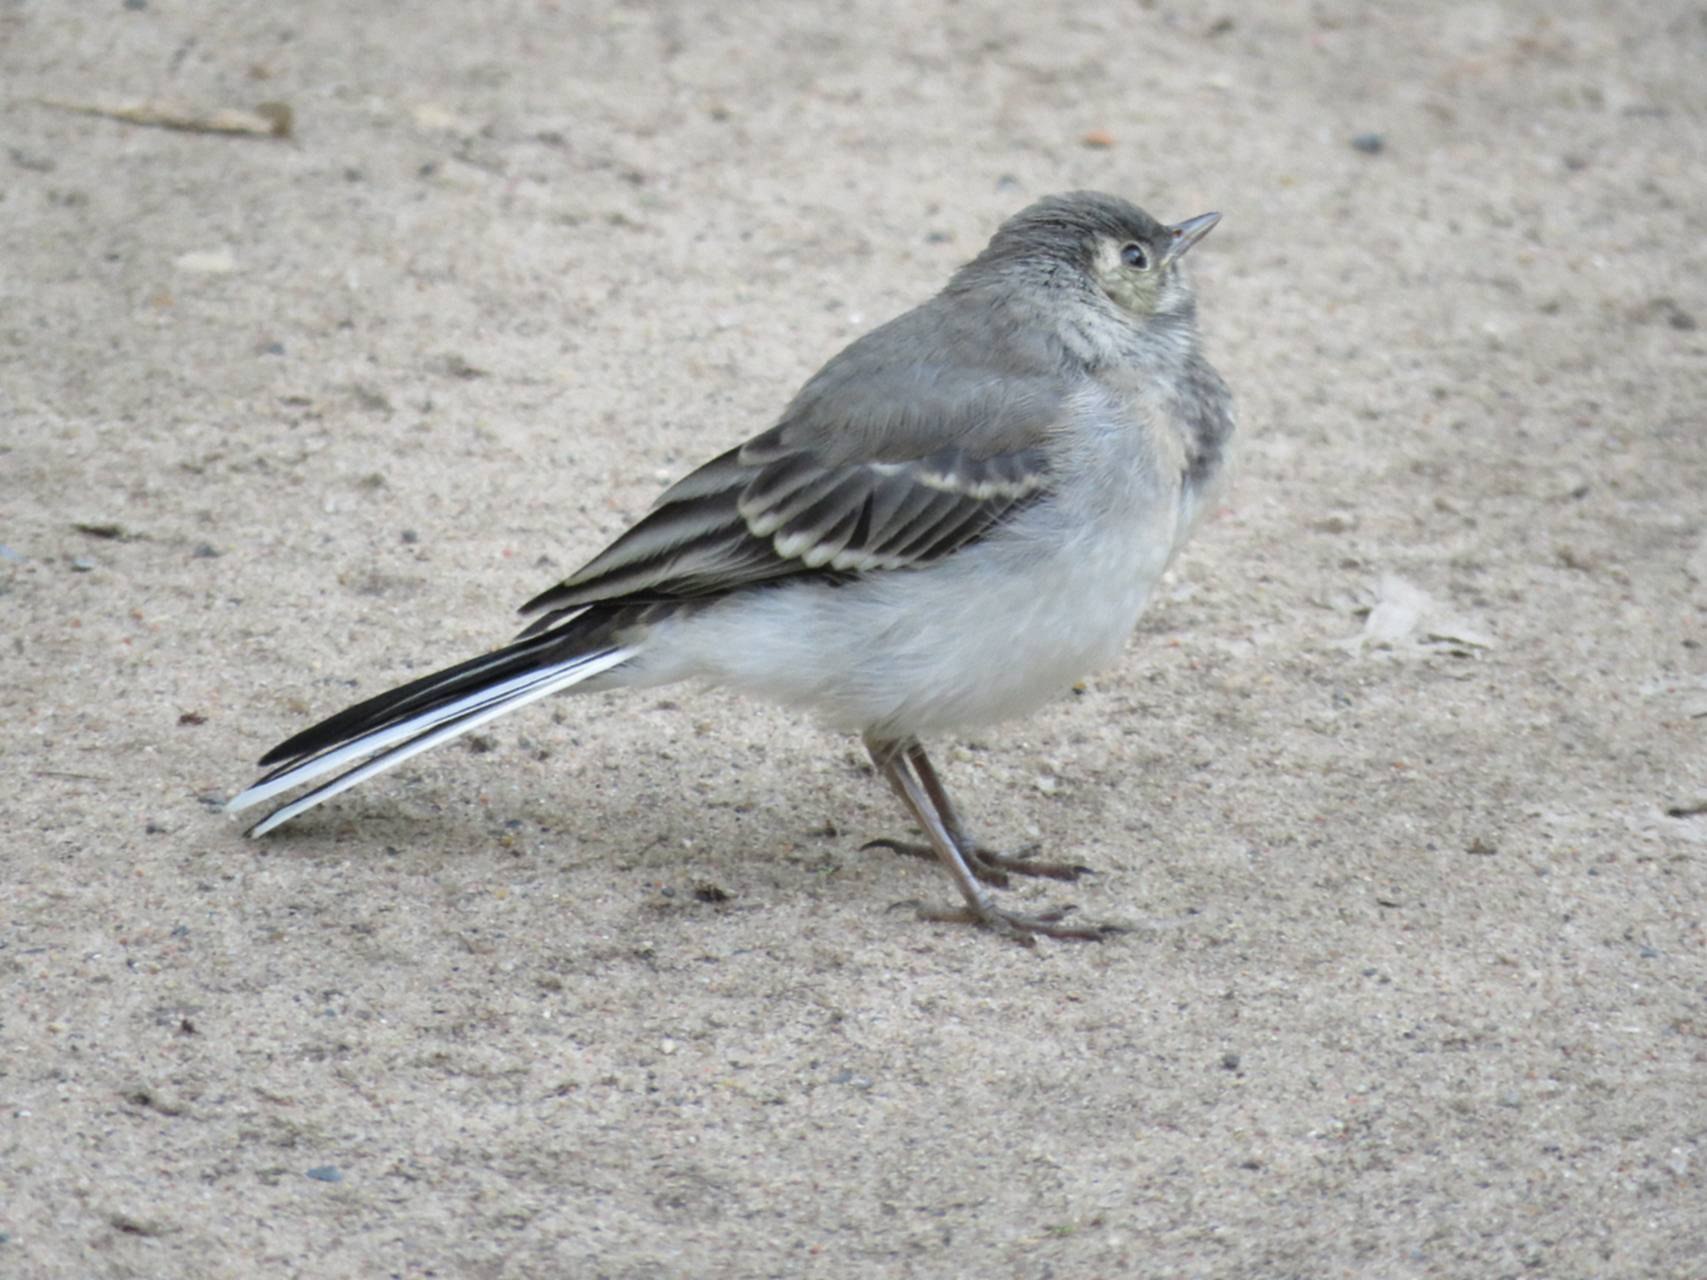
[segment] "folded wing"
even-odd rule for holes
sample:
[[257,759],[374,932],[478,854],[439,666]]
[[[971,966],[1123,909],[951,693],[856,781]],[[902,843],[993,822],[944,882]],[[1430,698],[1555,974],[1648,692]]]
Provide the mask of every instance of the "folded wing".
[[932,563],[975,541],[1048,491],[1051,479],[1045,445],[1064,408],[1061,372],[1036,351],[987,350],[970,343],[911,341],[907,329],[933,334],[928,307],[908,314],[849,347],[804,387],[776,426],[697,469],[664,493],[653,510],[579,571],[526,604],[523,612],[545,612],[524,635],[547,630],[568,611],[607,603],[666,603],[710,596],[800,574],[837,576],[909,570]]

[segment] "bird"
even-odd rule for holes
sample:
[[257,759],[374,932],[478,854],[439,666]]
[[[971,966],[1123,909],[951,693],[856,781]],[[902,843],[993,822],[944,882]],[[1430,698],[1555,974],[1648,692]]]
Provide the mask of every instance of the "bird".
[[521,606],[532,621],[512,642],[359,702],[282,741],[259,759],[265,773],[227,803],[233,813],[318,782],[248,828],[255,838],[428,749],[552,694],[702,681],[811,711],[831,729],[854,733],[925,839],[867,844],[940,860],[960,892],[960,906],[918,910],[928,920],[970,922],[1031,947],[1039,936],[1083,942],[1107,937],[1119,927],[1071,918],[1071,906],[1026,913],[1003,907],[994,892],[1016,875],[1073,881],[1089,868],[990,850],[970,833],[925,751],[924,738],[973,730],[1031,712],[1117,657],[1168,566],[1212,502],[1236,431],[1230,390],[1203,352],[1186,255],[1221,219],[1214,211],[1166,225],[1117,195],[1080,190],[1041,198],[1008,218],[934,297],[857,338],[805,382],[772,424],[675,481],[641,518],[579,569]]

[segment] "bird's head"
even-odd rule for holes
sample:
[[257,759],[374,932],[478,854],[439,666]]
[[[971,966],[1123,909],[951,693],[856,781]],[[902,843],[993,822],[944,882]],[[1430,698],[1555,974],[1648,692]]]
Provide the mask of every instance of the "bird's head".
[[1189,281],[1179,265],[1182,256],[1219,222],[1219,213],[1206,213],[1175,224],[1163,224],[1124,199],[1096,192],[1083,191],[1043,198],[1010,218],[1000,227],[985,250],[963,270],[962,277],[1019,276],[1039,283],[1095,288],[1140,324],[1154,317],[1190,314],[1193,296]]

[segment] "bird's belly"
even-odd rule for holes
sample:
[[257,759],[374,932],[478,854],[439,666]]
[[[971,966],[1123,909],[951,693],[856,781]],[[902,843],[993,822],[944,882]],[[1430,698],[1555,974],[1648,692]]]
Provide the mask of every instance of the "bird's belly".
[[1037,536],[998,536],[925,569],[878,574],[842,586],[803,582],[747,594],[662,627],[635,676],[647,683],[698,676],[789,704],[806,705],[834,727],[895,737],[961,730],[1028,713],[1117,656],[1172,555],[1174,532],[1171,504],[1157,504],[1155,517],[1037,532]]

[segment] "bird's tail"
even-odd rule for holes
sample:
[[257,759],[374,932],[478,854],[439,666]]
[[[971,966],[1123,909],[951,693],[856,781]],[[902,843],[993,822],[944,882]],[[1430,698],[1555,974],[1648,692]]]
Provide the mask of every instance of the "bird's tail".
[[359,760],[353,767],[272,812],[248,830],[250,837],[259,837],[318,804],[414,756],[522,706],[595,677],[635,657],[638,647],[611,643],[570,645],[562,631],[519,639],[508,646],[426,676],[356,704],[282,742],[260,759],[261,766],[277,766],[227,803],[226,812],[238,812]]

